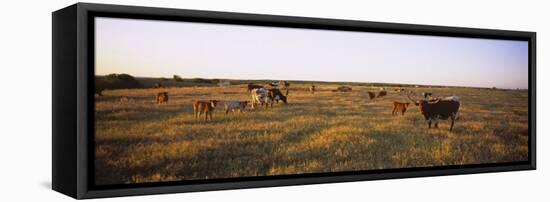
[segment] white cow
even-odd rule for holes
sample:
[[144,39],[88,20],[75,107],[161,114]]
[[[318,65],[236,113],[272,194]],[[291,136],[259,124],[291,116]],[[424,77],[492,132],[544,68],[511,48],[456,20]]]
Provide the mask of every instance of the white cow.
[[225,106],[225,111],[226,115],[229,111],[234,111],[243,112],[246,107],[248,103],[248,101],[222,101],[224,106]]
[[268,90],[264,88],[256,88],[258,89],[254,89],[251,91],[252,99],[252,103],[251,101],[252,107],[253,108],[255,108],[255,104],[259,104],[263,106],[265,104],[267,108],[272,102],[268,95]]

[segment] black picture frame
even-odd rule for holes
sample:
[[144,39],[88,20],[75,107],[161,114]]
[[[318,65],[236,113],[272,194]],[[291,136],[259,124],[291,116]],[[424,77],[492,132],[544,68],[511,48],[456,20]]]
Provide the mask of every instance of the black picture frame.
[[[536,170],[536,32],[530,32],[466,28],[343,20],[220,12],[144,7],[82,3],[78,3],[52,13],[52,77],[52,119],[52,189],[77,199],[122,196],[202,191],[326,183],[417,177],[527,170]],[[94,134],[94,45],[94,16],[140,19],[148,19],[215,23],[331,30],[340,30],[439,36],[449,36],[475,38],[524,40],[529,42],[529,160],[524,162],[429,167],[423,168],[407,168],[380,170],[256,177],[247,177],[232,179],[202,180],[123,185],[109,185],[97,186],[93,184]]]

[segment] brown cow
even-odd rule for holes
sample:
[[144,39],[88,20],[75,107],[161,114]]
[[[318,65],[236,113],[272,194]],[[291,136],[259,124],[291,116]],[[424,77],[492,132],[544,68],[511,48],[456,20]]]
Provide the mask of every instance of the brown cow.
[[208,101],[196,101],[193,103],[194,115],[196,120],[200,119],[200,117],[204,112],[205,116],[205,121],[209,120],[208,119],[209,116],[211,121],[212,119],[212,114],[218,102],[217,100],[210,100]]
[[393,106],[392,115],[397,115],[399,111],[400,112],[401,112],[403,116],[405,112],[406,112],[407,108],[408,107],[410,103],[409,102],[403,103],[394,101]]
[[156,99],[156,103],[158,104],[167,103],[168,101],[168,96],[167,92],[159,92],[158,94],[157,92]]
[[311,87],[309,89],[312,95],[313,93],[314,95],[316,88],[316,86],[315,85],[311,85]]
[[387,91],[383,90],[381,91],[380,91],[377,97],[379,97],[379,98],[387,95]]
[[368,93],[370,99],[372,99],[376,98],[376,93],[368,91],[367,93]]

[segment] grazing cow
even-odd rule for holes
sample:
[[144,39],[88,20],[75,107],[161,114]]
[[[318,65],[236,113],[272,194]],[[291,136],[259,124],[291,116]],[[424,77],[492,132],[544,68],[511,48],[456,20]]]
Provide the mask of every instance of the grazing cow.
[[425,99],[426,99],[432,96],[432,93],[430,92],[423,92],[422,95],[424,98]]
[[193,103],[194,115],[196,120],[200,119],[200,116],[204,113],[205,115],[205,119],[203,120],[207,121],[210,116],[210,120],[212,120],[212,114],[214,110],[217,105],[218,101],[216,100],[210,100],[208,101],[196,101]]
[[380,91],[377,97],[379,98],[387,95],[387,91],[383,90],[381,91]]
[[403,88],[395,88],[394,91],[399,92],[403,92],[406,90]]
[[251,90],[252,99],[251,104],[253,109],[256,106],[254,105],[259,104],[263,106],[265,104],[267,109],[268,105],[268,104],[272,104],[272,101],[268,96],[269,91],[267,89],[263,88],[256,88]]
[[162,85],[161,84],[157,82],[157,83],[154,84],[153,88],[158,89],[158,88],[162,88]]
[[168,96],[167,92],[159,92],[158,94],[157,92],[156,99],[156,103],[158,104],[167,103],[168,101]]
[[441,99],[435,99],[434,101],[424,100],[415,101],[408,95],[406,96],[415,103],[415,105],[420,107],[421,112],[428,124],[428,127],[431,128],[432,121],[435,122],[435,128],[438,128],[439,119],[443,119],[445,120],[449,118],[451,119],[450,131],[452,131],[455,121],[458,117],[459,110],[460,106],[460,100],[458,96],[453,96]]
[[347,86],[342,86],[338,87],[335,91],[334,89],[333,92],[348,92],[352,91],[352,88]]
[[268,98],[271,99],[271,105],[273,102],[274,101],[278,103],[279,101],[280,100],[287,104],[287,97],[281,93],[282,92],[278,89],[274,88],[268,90]]
[[403,116],[406,111],[410,103],[408,102],[405,103],[399,102],[394,101],[393,106],[392,115],[397,115],[399,111],[400,112],[401,112]]
[[315,85],[311,85],[309,89],[309,92],[310,90],[311,94],[314,94],[316,89],[315,90],[316,86]]
[[263,88],[263,86],[257,85],[252,83],[248,83],[247,88],[248,92],[250,92],[254,89]]
[[376,97],[376,93],[368,91],[367,93],[368,93],[370,99],[375,99]]
[[248,105],[249,101],[222,101],[225,107],[225,113],[228,114],[230,110],[231,111],[238,111],[239,113],[243,111],[246,107]]

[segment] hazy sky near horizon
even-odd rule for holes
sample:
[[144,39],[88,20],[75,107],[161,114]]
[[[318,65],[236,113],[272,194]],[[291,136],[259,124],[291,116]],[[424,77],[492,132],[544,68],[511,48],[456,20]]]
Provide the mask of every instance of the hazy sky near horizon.
[[528,88],[528,42],[521,41],[464,38],[340,31],[234,25],[111,18],[100,17],[95,19],[95,75],[104,75],[114,73],[125,73],[140,77],[165,77],[170,78],[174,75],[189,78],[259,79],[370,82],[460,86],[513,88]]

